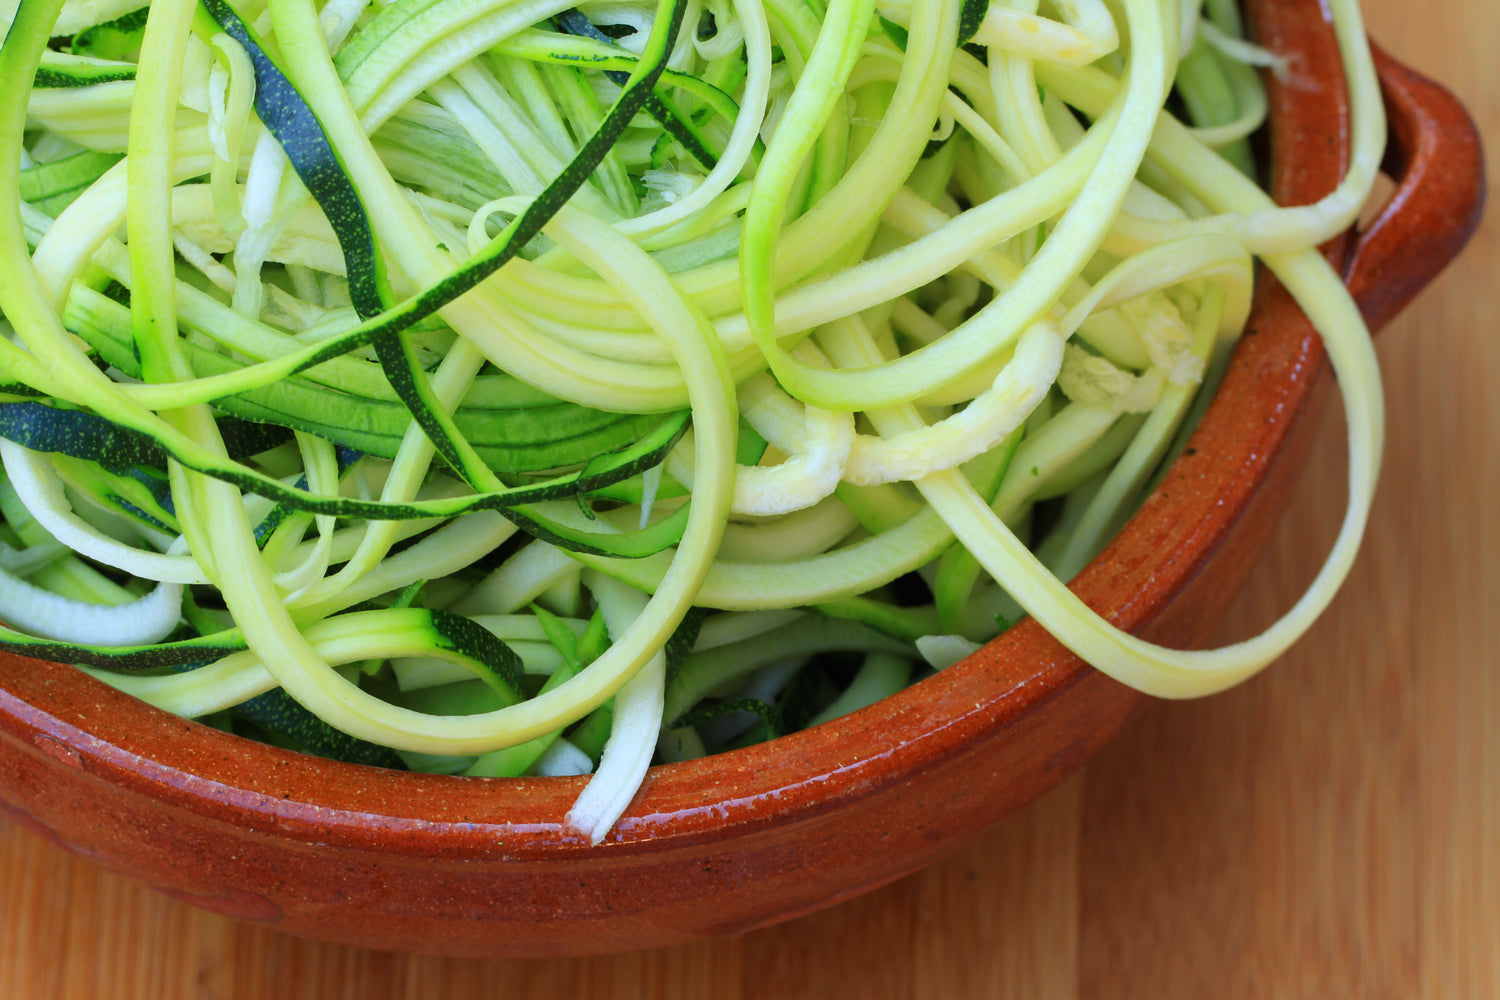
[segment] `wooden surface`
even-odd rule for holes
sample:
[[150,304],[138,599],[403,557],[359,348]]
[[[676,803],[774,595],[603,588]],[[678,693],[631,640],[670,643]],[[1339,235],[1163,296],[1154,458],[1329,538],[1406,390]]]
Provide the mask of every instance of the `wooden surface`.
[[[1390,414],[1387,461],[1366,547],[1346,589],[1314,633],[1264,676],[1210,701],[1155,706],[1087,771],[938,866],[857,900],[774,929],[683,948],[582,961],[476,962],[403,957],[301,942],[196,910],[93,868],[0,819],[0,998],[7,1000],[233,998],[508,998],[985,998],[1500,998],[1500,532],[1495,513],[1500,487],[1500,348],[1494,315],[1500,268],[1500,208],[1492,207],[1467,255],[1380,338]],[[1450,0],[1418,9],[1403,0],[1364,0],[1372,31],[1399,57],[1457,90],[1487,133],[1492,191],[1500,158],[1499,10],[1492,0]],[[1299,594],[1333,535],[1342,498],[1342,430],[1329,419],[1297,503],[1223,635],[1247,635]]]

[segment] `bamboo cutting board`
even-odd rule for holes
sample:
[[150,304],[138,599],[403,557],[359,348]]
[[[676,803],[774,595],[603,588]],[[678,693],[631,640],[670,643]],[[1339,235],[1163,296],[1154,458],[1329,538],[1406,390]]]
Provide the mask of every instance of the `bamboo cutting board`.
[[[298,941],[196,910],[94,868],[0,819],[0,996],[3,1000],[235,998],[262,1000],[417,998],[750,998],[881,997],[1006,1000],[1013,998],[1500,998],[1500,724],[1500,574],[1500,392],[1500,339],[1493,331],[1500,258],[1500,206],[1493,205],[1466,256],[1380,337],[1390,415],[1387,461],[1366,547],[1346,588],[1321,624],[1272,671],[1209,701],[1154,706],[1082,774],[983,836],[948,861],[872,894],[777,928],[683,948],[579,961],[466,961],[402,957]],[[1488,137],[1493,182],[1500,134],[1500,8],[1491,0],[1451,0],[1419,9],[1403,0],[1364,0],[1371,30],[1396,56],[1457,90]],[[1296,503],[1220,638],[1247,636],[1292,602],[1319,563],[1342,512],[1342,431],[1334,417],[1324,429]]]

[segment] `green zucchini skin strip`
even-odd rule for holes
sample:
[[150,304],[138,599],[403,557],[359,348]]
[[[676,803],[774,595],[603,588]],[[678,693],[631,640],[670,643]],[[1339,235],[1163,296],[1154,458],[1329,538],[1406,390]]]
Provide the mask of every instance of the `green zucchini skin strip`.
[[522,676],[524,669],[519,656],[499,638],[469,618],[445,611],[409,608],[385,613],[411,613],[419,621],[424,618],[434,637],[435,648],[451,652],[467,662],[472,672],[500,696],[504,704],[514,704],[523,699]]
[[701,631],[703,623],[708,616],[708,610],[695,606],[687,612],[665,646],[666,659],[665,672],[665,684],[670,686],[688,659]]
[[[708,147],[691,123],[683,118],[659,93],[652,92],[642,109],[655,120],[671,138],[675,140],[706,169],[712,170],[718,161],[718,155]],[[614,43],[581,13],[575,9],[558,16],[558,23],[566,32],[607,44]],[[613,82],[622,85],[628,82],[629,73],[606,69],[605,76]]]
[[632,559],[644,558],[662,552],[681,540],[689,513],[689,505],[685,504],[668,517],[648,527],[625,534],[595,532],[569,527],[555,520],[530,514],[527,508],[513,508],[499,511],[524,531],[541,541],[545,541],[579,555],[612,555]]
[[385,279],[366,211],[338,157],[311,108],[267,52],[257,36],[226,0],[199,0],[221,29],[245,49],[255,69],[256,87],[254,106],[260,119],[281,146],[294,170],[315,198],[335,232],[347,266],[351,301],[362,317],[378,314],[385,308],[381,288]]
[[275,689],[253,697],[230,710],[233,715],[251,722],[265,730],[297,744],[307,753],[332,760],[394,770],[407,770],[405,762],[391,749],[350,736],[333,727],[299,704],[282,690]]
[[[36,401],[0,403],[0,435],[34,451],[63,454],[73,458],[95,462],[109,471],[117,471],[134,466],[164,468],[168,455],[156,441],[144,434],[115,424],[87,411],[64,409]],[[218,423],[229,456],[238,459],[258,454],[291,440],[291,430],[278,425],[221,417]]]
[[971,41],[977,32],[989,9],[989,0],[963,0],[960,10],[957,43],[962,46]]
[[138,671],[167,667],[178,668],[205,663],[247,648],[237,628],[212,635],[158,644],[129,647],[112,647],[66,643],[36,638],[0,625],[0,648],[18,655],[57,662],[80,664],[116,671]]
[[88,87],[108,83],[134,81],[136,74],[135,66],[127,64],[103,64],[69,57],[61,53],[49,52],[43,58],[34,76],[33,86],[38,89],[67,89]]
[[[505,642],[469,618],[441,610],[416,608],[394,608],[374,611],[352,611],[323,621],[353,628],[357,619],[368,620],[370,628],[397,628],[425,634],[432,651],[450,653],[500,697],[503,705],[517,704],[524,697],[522,677],[524,668],[519,657]],[[183,671],[247,649],[243,635],[237,627],[209,635],[139,646],[104,646],[69,643],[37,638],[0,625],[0,649],[27,657],[77,664],[118,672],[131,672],[169,668]]]
[[149,12],[149,2],[114,18],[86,28],[74,37],[69,47],[72,54],[105,57],[118,57],[130,49],[138,47],[144,34]]
[[408,411],[446,462],[472,487],[480,491],[498,487],[502,484],[457,427],[452,416],[436,396],[421,366],[409,337],[403,332],[379,336],[374,343],[377,357],[389,383]]

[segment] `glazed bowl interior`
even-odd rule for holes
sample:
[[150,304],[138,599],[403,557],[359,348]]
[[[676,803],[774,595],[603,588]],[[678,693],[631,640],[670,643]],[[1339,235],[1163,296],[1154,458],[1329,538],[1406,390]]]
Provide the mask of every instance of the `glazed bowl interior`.
[[[917,869],[1061,779],[1111,737],[1140,704],[1140,696],[1091,670],[1029,621],[1014,627],[970,658],[876,705],[815,728],[732,753],[652,768],[640,794],[603,844],[591,845],[562,821],[585,778],[480,779],[391,772],[322,760],[265,746],[159,712],[67,667],[6,656],[0,662],[0,802],[9,814],[57,842],[200,905],[302,934],[380,947],[465,954],[552,954],[669,944],[756,926],[822,906]],[[1316,335],[1283,292],[1262,280],[1250,329],[1190,445],[1119,537],[1073,582],[1074,590],[1118,625],[1171,646],[1200,643],[1226,608],[1278,513],[1302,457],[1322,352]],[[1345,165],[1344,128],[1347,106],[1335,41],[1317,0],[1256,0],[1248,6],[1261,42],[1293,59],[1296,86],[1272,85],[1271,188],[1283,205],[1313,201],[1337,185]],[[1339,260],[1347,240],[1327,248]]]

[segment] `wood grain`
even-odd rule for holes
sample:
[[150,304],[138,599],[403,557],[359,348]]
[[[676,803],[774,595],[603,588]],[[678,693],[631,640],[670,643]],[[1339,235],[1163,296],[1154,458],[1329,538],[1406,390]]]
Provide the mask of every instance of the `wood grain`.
[[[1492,205],[1468,254],[1380,338],[1391,417],[1387,458],[1369,537],[1353,577],[1328,615],[1279,665],[1243,687],[1204,702],[1156,705],[1083,774],[934,867],[882,890],[787,925],[696,946],[579,961],[460,961],[389,955],[298,941],[196,910],[99,870],[0,819],[0,996],[12,1000],[176,998],[531,998],[676,997],[1145,998],[1492,998],[1500,995],[1500,725],[1500,535],[1493,497],[1500,494],[1500,339],[1492,333],[1495,278],[1500,271],[1500,208]],[[1457,90],[1488,137],[1492,188],[1500,158],[1500,81],[1493,51],[1500,15],[1492,0],[1452,0],[1417,10],[1399,0],[1364,0],[1371,29],[1397,56]],[[1335,416],[1324,429],[1294,513],[1275,538],[1223,636],[1247,635],[1295,599],[1333,535],[1342,498],[1342,435]]]

